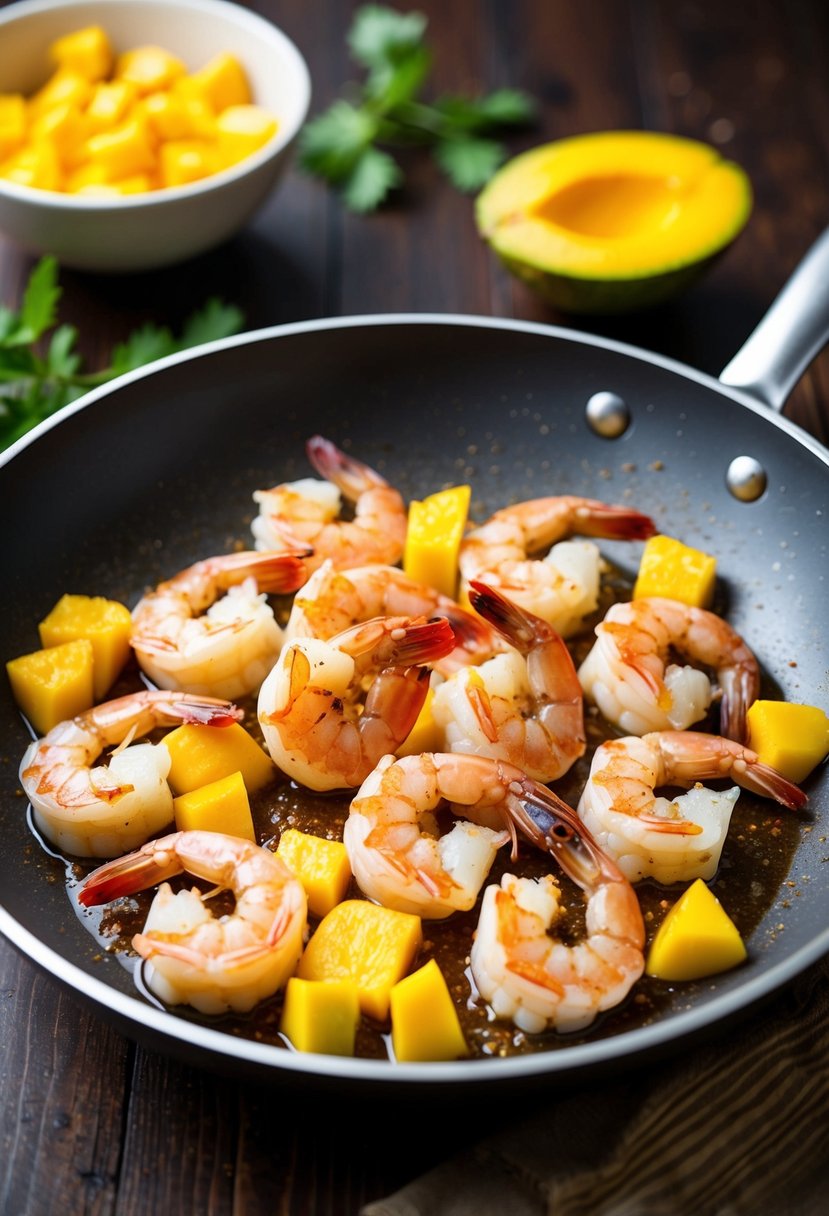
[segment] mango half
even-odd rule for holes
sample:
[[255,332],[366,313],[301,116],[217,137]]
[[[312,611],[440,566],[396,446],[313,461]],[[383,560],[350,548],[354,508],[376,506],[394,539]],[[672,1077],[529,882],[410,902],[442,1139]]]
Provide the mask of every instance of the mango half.
[[685,288],[732,242],[745,225],[752,207],[751,185],[745,172],[706,144],[676,136],[642,131],[591,133],[543,145],[512,159],[495,175],[476,200],[476,222],[481,235],[509,269],[559,309],[574,313],[620,313],[659,304]]

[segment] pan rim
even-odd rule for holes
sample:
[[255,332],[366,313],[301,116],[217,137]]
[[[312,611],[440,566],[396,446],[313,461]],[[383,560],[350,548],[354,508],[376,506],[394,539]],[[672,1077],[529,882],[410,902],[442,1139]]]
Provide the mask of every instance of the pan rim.
[[[829,952],[829,927],[780,962],[732,990],[719,995],[697,1008],[674,1013],[667,1019],[608,1038],[524,1056],[501,1059],[412,1064],[303,1054],[293,1050],[238,1038],[220,1030],[192,1023],[120,990],[71,963],[25,928],[0,904],[0,931],[21,953],[75,993],[136,1029],[141,1028],[211,1059],[250,1064],[275,1080],[306,1076],[342,1082],[366,1082],[385,1087],[403,1085],[451,1086],[526,1080],[543,1076],[584,1075],[604,1066],[624,1064],[669,1047],[745,1011],[776,992]],[[164,372],[168,368],[229,349],[290,336],[334,329],[380,326],[442,325],[504,330],[557,339],[614,352],[669,371],[718,392],[773,423],[829,466],[829,452],[820,442],[772,408],[746,393],[676,360],[619,341],[543,323],[457,313],[411,312],[318,318],[251,330],[171,355],[123,375],[83,395],[28,432],[0,455],[0,469],[33,444],[38,438],[73,415],[130,384]]]

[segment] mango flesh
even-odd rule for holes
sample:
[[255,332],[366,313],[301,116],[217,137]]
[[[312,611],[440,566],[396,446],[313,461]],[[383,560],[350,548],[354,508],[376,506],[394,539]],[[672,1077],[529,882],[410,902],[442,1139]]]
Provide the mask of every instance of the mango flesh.
[[65,594],[38,626],[41,642],[44,647],[51,647],[84,638],[88,639],[92,645],[94,694],[96,700],[103,701],[130,656],[131,613],[125,605],[105,597]]
[[421,501],[412,501],[409,508],[407,534],[403,563],[404,572],[415,581],[433,588],[454,599],[457,591],[459,549],[466,524],[472,488],[466,484],[437,492]]
[[456,1059],[468,1055],[468,1049],[460,1024],[453,1000],[443,975],[436,961],[432,958],[424,966],[401,980],[391,989],[390,1002],[392,1025],[392,1042],[395,1058],[399,1061],[442,1061]]
[[352,980],[324,981],[306,980],[293,975],[288,981],[280,1024],[280,1030],[298,1051],[345,1056],[353,1055],[360,1010],[357,985]]
[[757,700],[749,708],[747,714],[748,746],[758,753],[760,760],[775,769],[797,785],[829,754],[829,717],[822,708],[801,704],[779,701]]
[[240,771],[246,788],[250,794],[263,787],[274,777],[275,769],[271,759],[239,722],[220,729],[210,726],[193,723],[186,723],[165,736],[164,740],[171,757],[171,767],[168,779],[171,788],[176,795],[184,794]]
[[242,775],[238,771],[173,799],[176,828],[182,831],[211,831],[242,838],[256,844],[256,835],[247,792]]
[[89,639],[80,639],[44,649],[7,661],[6,667],[14,698],[40,737],[47,734],[54,726],[91,708],[94,700],[93,685],[93,648]]
[[716,579],[716,558],[668,536],[660,534],[649,539],[645,544],[632,598],[664,597],[697,607],[708,608],[713,598]]
[[714,975],[737,966],[747,958],[747,951],[738,930],[719,902],[702,879],[696,879],[668,913],[658,930],[647,956],[646,974],[667,981],[689,981]]
[[475,203],[478,230],[509,268],[557,306],[573,312],[619,312],[656,303],[676,293],[740,232],[751,210],[751,187],[745,172],[704,143],[641,130],[585,134],[538,147],[509,161],[492,179]]
[[277,854],[299,879],[306,891],[309,911],[315,916],[324,917],[337,904],[343,900],[352,876],[346,848],[341,841],[329,840],[293,829],[287,829],[281,832]]

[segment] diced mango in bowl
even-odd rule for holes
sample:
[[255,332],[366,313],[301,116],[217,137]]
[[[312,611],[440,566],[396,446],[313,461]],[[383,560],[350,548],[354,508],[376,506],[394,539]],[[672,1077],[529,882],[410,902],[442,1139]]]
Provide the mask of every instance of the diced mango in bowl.
[[214,831],[256,842],[256,835],[247,792],[241,772],[238,771],[173,799],[176,828],[182,831]]
[[42,647],[53,647],[84,638],[92,644],[94,693],[95,700],[102,700],[114,683],[126,663],[130,653],[131,614],[128,608],[119,602],[103,597],[65,594],[38,626]]
[[689,981],[714,975],[737,966],[747,958],[747,952],[739,931],[720,903],[702,879],[696,879],[673,906],[658,929],[647,956],[646,974],[667,981]]
[[80,639],[47,648],[10,660],[6,665],[14,699],[40,736],[44,735],[59,723],[91,708],[94,702],[93,683],[93,645],[88,639]]
[[668,536],[660,534],[650,538],[645,544],[632,598],[661,597],[673,599],[692,606],[705,608],[709,606],[713,597],[716,577],[716,558]]
[[809,705],[779,701],[757,700],[747,710],[748,746],[757,753],[761,761],[775,769],[796,784],[804,780],[829,752],[829,717],[823,709]]
[[255,104],[245,69],[234,55],[222,51],[192,73],[178,56],[160,46],[136,46],[116,56],[104,30],[91,25],[56,40],[48,49],[56,70],[38,91],[28,98],[16,93],[0,95],[0,177],[20,185],[66,193],[110,197],[186,185],[221,171],[249,157],[271,139],[279,127],[276,117]]

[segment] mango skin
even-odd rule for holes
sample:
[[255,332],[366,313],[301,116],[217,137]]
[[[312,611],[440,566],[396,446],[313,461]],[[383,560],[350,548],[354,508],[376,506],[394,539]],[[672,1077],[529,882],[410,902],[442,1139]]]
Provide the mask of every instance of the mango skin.
[[740,965],[747,957],[746,947],[735,925],[703,880],[696,879],[673,906],[660,926],[648,952],[645,971],[649,976],[668,981],[690,981],[715,975]]

